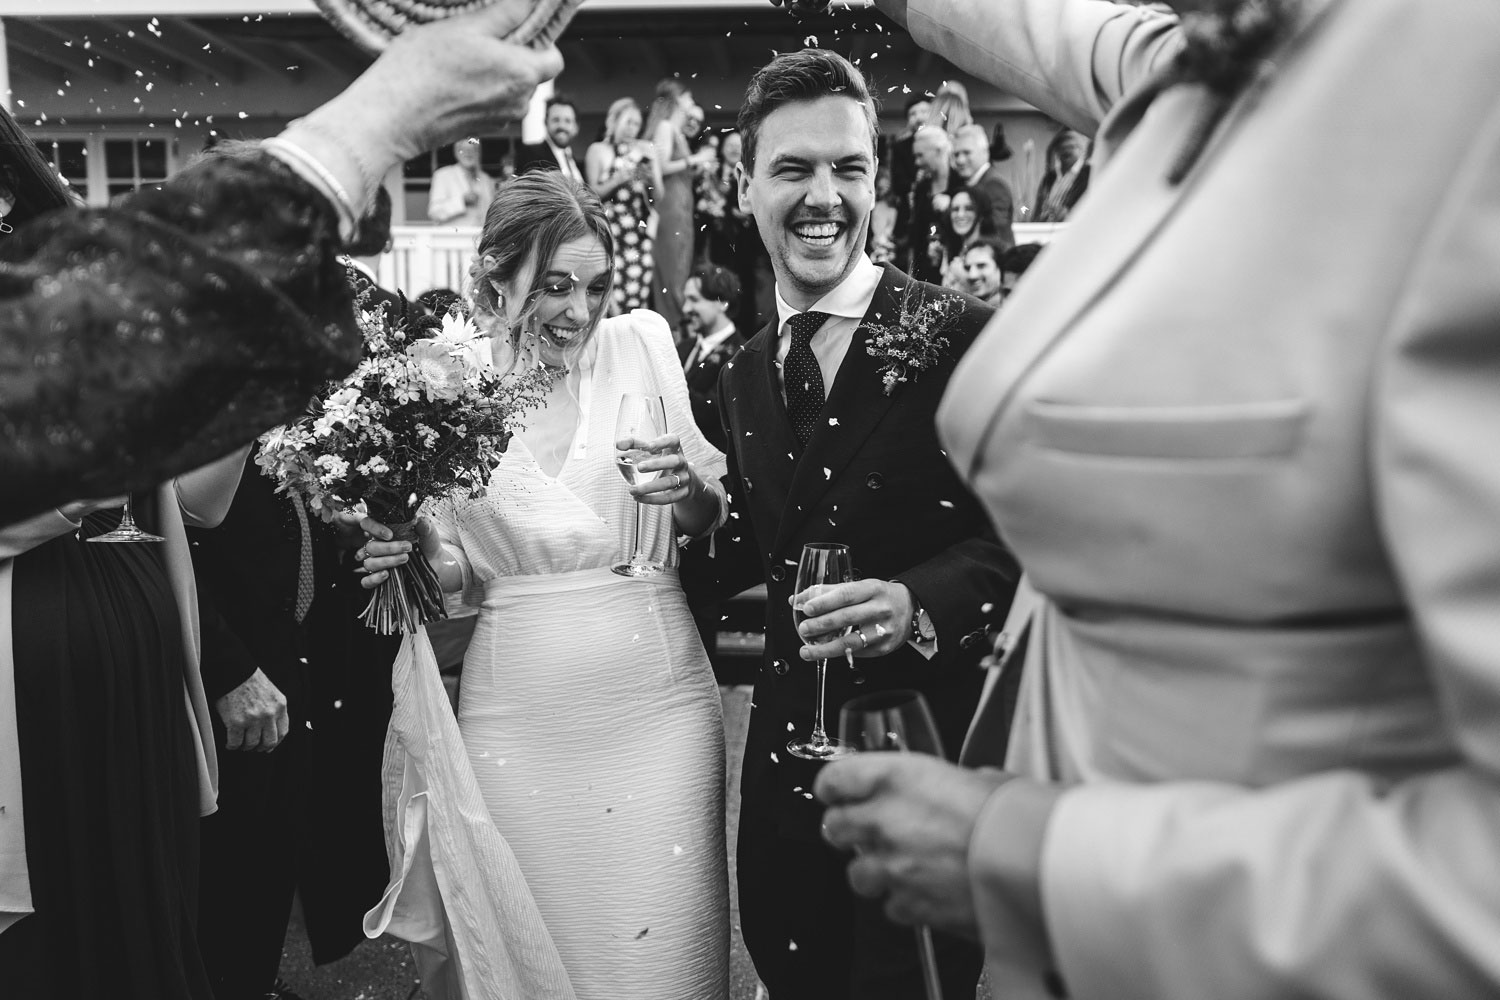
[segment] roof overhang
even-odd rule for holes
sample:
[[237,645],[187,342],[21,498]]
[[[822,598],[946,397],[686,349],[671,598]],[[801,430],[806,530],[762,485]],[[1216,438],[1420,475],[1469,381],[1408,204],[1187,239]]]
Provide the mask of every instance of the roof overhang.
[[[0,16],[45,16],[49,17],[128,16],[136,15],[213,17],[261,14],[265,15],[316,14],[317,7],[313,0],[0,0]],[[768,0],[585,0],[584,10],[605,11],[636,11],[715,8],[754,8],[766,6]],[[834,0],[834,5],[840,7],[866,7],[871,0]]]

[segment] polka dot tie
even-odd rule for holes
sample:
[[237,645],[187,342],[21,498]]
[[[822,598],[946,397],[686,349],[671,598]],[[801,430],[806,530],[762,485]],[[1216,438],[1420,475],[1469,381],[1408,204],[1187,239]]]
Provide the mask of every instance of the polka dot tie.
[[784,361],[783,371],[788,414],[795,433],[801,445],[805,447],[813,432],[825,401],[825,389],[819,364],[810,347],[811,338],[829,316],[825,313],[809,311],[790,318],[791,345]]
[[296,621],[303,622],[315,596],[314,568],[312,546],[311,529],[307,513],[300,498],[292,497],[289,501],[294,508],[299,526],[300,547],[299,558],[299,571],[295,607],[294,612]]

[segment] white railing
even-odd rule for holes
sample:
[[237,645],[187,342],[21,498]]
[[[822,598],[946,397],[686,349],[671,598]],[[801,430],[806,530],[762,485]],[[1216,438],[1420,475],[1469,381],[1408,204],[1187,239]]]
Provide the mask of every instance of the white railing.
[[[465,227],[425,225],[403,225],[392,227],[393,251],[380,259],[378,272],[382,286],[402,290],[413,297],[431,288],[444,287],[463,292],[479,232],[478,227]],[[1017,243],[1035,242],[1046,243],[1066,224],[1060,223],[1018,223],[1013,226]]]
[[380,282],[385,287],[401,290],[413,297],[429,289],[443,287],[462,292],[466,284],[469,266],[474,254],[479,232],[478,227],[458,227],[447,225],[404,225],[392,227],[393,250],[380,258],[378,270]]

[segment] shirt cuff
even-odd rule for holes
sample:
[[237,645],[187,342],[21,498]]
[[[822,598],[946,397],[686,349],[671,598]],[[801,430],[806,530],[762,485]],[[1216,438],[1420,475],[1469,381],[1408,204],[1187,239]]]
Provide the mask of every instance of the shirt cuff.
[[1005,783],[992,793],[978,817],[969,847],[969,868],[977,924],[988,961],[1035,984],[1056,976],[1043,910],[1041,894],[1042,855],[1047,827],[1063,789],[1018,778]]

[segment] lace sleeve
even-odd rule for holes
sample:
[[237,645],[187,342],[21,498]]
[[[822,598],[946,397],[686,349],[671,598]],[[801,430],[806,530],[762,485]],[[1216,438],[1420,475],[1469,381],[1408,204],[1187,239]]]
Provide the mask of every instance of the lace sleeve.
[[302,408],[318,384],[351,370],[359,354],[359,333],[337,255],[337,221],[331,208],[309,185],[268,156],[200,161],[158,189],[144,190],[108,209],[63,210],[35,220],[0,242],[0,523],[10,523],[60,502],[145,489],[220,457]]

